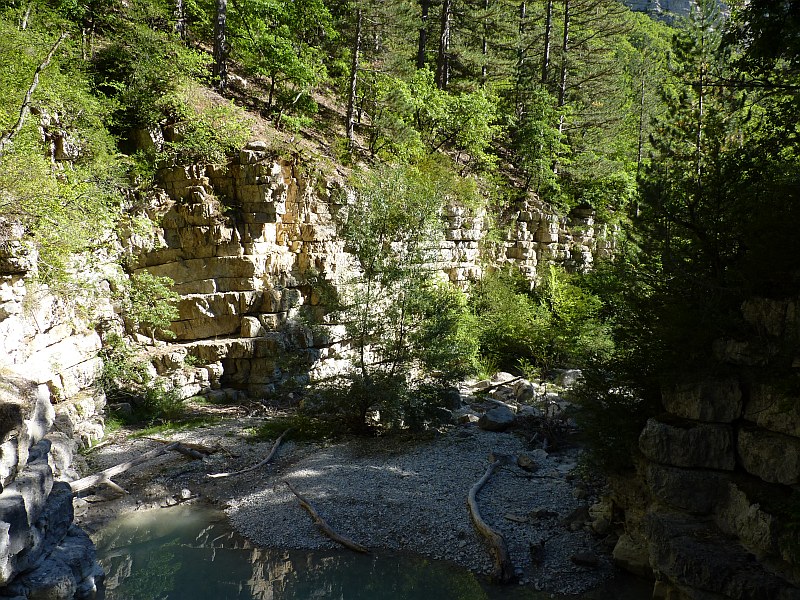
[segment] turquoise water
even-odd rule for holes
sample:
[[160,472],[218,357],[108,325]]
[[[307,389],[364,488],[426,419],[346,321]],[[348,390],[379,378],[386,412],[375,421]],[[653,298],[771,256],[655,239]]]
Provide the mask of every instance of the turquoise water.
[[[399,554],[361,555],[346,551],[290,551],[258,548],[230,530],[222,514],[193,507],[175,508],[137,512],[121,517],[95,535],[99,560],[107,573],[103,598],[113,600],[294,600],[321,599],[362,600],[542,600],[553,596],[517,586],[491,587],[468,571],[446,562]],[[584,598],[637,600],[650,597],[650,586],[636,587],[637,582],[628,581],[611,589],[599,590]]]

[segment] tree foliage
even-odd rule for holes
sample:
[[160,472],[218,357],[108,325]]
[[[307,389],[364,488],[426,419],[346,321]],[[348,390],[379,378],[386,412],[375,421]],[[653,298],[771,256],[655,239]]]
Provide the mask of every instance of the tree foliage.
[[465,300],[461,294],[437,277],[434,262],[441,234],[440,216],[449,192],[449,181],[437,172],[418,167],[387,166],[378,170],[356,174],[352,182],[353,195],[340,215],[340,234],[345,243],[345,250],[352,255],[358,275],[340,285],[338,319],[345,324],[354,354],[354,369],[341,381],[332,382],[325,394],[324,408],[337,410],[341,418],[353,429],[364,429],[370,411],[379,410],[383,425],[422,419],[426,402],[421,401],[420,390],[440,390],[469,370],[475,349],[465,329]]

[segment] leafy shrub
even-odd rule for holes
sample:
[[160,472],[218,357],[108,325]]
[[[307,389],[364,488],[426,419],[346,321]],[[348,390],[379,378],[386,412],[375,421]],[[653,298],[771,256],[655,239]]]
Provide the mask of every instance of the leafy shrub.
[[187,87],[162,99],[158,104],[170,125],[172,133],[172,140],[165,143],[160,158],[172,164],[201,163],[224,163],[227,155],[241,148],[250,138],[250,121],[242,110],[232,103],[206,105],[191,88]]
[[475,286],[470,303],[477,329],[476,334],[482,356],[502,369],[519,371],[521,366],[526,370],[537,368],[544,371],[557,366],[582,366],[607,355],[614,349],[609,326],[600,319],[602,304],[599,298],[578,285],[573,276],[551,265],[534,290],[530,290],[530,283],[517,273],[496,273],[488,276]]
[[314,410],[342,423],[350,430],[367,431],[369,414],[379,410],[381,426],[407,424],[412,413],[419,414],[418,405],[423,396],[414,396],[415,390],[443,387],[473,369],[477,352],[463,294],[449,284],[438,281],[431,267],[442,234],[439,216],[450,189],[448,179],[425,167],[386,167],[371,172],[357,174],[351,182],[357,194],[340,212],[339,228],[347,251],[353,256],[359,272],[339,287],[337,320],[345,325],[354,350],[353,371],[319,389],[317,400],[309,403]]
[[115,34],[113,42],[98,50],[93,63],[95,84],[98,90],[115,103],[114,128],[116,132],[126,136],[133,128],[146,128],[160,123],[165,117],[162,104],[163,99],[178,91],[190,75],[202,73],[209,59],[206,55],[188,49],[170,35],[142,24],[124,23]]
[[168,337],[175,337],[168,328],[172,322],[178,319],[179,315],[176,304],[180,297],[172,288],[174,282],[171,278],[155,276],[145,270],[132,275],[129,279],[123,282],[117,294],[123,305],[122,314],[127,319],[133,329],[141,328],[154,338],[158,334]]
[[116,402],[129,402],[133,411],[128,415],[113,415],[119,420],[136,423],[144,422],[151,424],[157,421],[171,420],[181,415],[183,411],[183,402],[175,391],[167,389],[164,381],[151,375],[148,363],[118,334],[111,334],[106,338],[104,347],[100,352],[100,356],[103,360],[103,368],[97,382],[101,386],[109,400]]

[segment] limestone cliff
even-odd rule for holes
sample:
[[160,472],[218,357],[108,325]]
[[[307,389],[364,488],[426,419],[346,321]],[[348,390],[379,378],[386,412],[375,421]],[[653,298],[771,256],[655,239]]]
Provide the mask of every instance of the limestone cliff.
[[[161,169],[156,188],[137,214],[152,223],[152,228],[121,230],[116,250],[129,271],[170,277],[179,296],[179,319],[170,325],[174,338],[153,342],[108,299],[109,286],[122,275],[111,256],[90,269],[77,256],[75,266],[86,286],[67,299],[33,283],[37,267],[36,253],[23,242],[22,228],[12,223],[0,223],[0,393],[0,595],[70,598],[91,595],[97,575],[91,543],[72,523],[72,496],[67,482],[76,477],[71,460],[77,443],[85,447],[102,437],[105,396],[93,385],[103,366],[98,355],[106,332],[125,332],[145,345],[152,369],[184,397],[202,393],[216,399],[234,399],[243,394],[262,400],[290,381],[303,383],[340,371],[347,363],[348,342],[342,325],[328,320],[322,287],[341,285],[353,265],[337,235],[335,215],[347,198],[341,173],[319,174],[296,159],[274,159],[263,142],[252,142],[226,166],[196,165]],[[442,216],[444,236],[436,266],[447,279],[463,287],[480,276],[485,264],[515,264],[532,280],[540,263],[557,262],[575,270],[589,269],[595,258],[613,252],[613,232],[596,224],[591,210],[564,217],[532,197],[497,216],[451,204]],[[503,240],[486,243],[489,221],[503,224]]]
[[[341,174],[318,174],[296,160],[276,159],[266,153],[266,143],[252,142],[229,165],[166,168],[158,174],[160,188],[144,211],[156,225],[152,237],[131,236],[125,240],[131,269],[172,278],[181,297],[179,304],[180,317],[171,327],[175,337],[155,350],[153,362],[159,374],[170,378],[185,397],[193,394],[232,395],[241,392],[258,398],[273,393],[276,386],[292,379],[313,380],[341,369],[349,346],[342,325],[327,320],[321,284],[337,287],[353,267],[337,235],[335,217],[346,198]],[[589,269],[595,257],[609,255],[613,249],[613,231],[595,222],[592,210],[578,210],[570,217],[562,216],[533,197],[492,218],[505,224],[505,239],[493,245],[485,243],[489,220],[485,212],[451,204],[441,218],[445,236],[436,265],[449,280],[462,287],[479,277],[485,264],[514,263],[532,280],[540,263],[557,262],[575,270]]]

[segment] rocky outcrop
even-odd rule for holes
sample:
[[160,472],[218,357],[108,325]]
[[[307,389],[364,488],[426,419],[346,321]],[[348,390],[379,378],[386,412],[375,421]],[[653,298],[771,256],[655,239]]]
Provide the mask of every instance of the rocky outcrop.
[[[52,294],[46,286],[35,284],[33,277],[38,269],[36,251],[23,241],[23,230],[18,224],[0,223],[0,374],[13,374],[47,387],[55,409],[55,428],[69,437],[76,436],[84,446],[101,438],[103,434],[102,412],[106,399],[94,390],[94,382],[102,366],[98,353],[101,347],[101,338],[89,324],[113,313],[110,304],[96,302],[91,293],[79,294],[68,302]],[[89,290],[94,285],[102,285],[103,274],[88,272],[84,282]]]
[[[73,465],[73,453],[78,444],[86,446],[102,437],[104,396],[95,390],[94,381],[102,366],[97,354],[101,346],[100,337],[81,316],[88,314],[95,318],[111,312],[108,305],[92,305],[88,298],[76,297],[68,304],[55,296],[45,287],[34,283],[38,260],[35,250],[24,241],[22,227],[12,223],[0,223],[0,597],[65,599],[91,597],[100,572],[95,561],[93,545],[85,533],[73,525],[72,494],[67,481],[76,477]],[[100,275],[87,274],[86,283],[91,285]]]
[[[320,175],[294,161],[274,159],[267,154],[264,142],[252,142],[226,166],[199,166],[164,168],[158,175],[161,187],[144,212],[156,226],[152,236],[130,234],[123,242],[131,269],[174,279],[180,318],[171,325],[174,341],[165,340],[154,352],[153,361],[158,374],[170,379],[183,396],[198,394],[229,397],[241,392],[253,397],[268,396],[286,382],[321,379],[342,369],[350,348],[342,325],[328,319],[325,304],[354,267],[337,234],[335,216],[347,199],[341,174]],[[484,211],[450,204],[442,215],[444,236],[435,266],[452,282],[462,287],[481,276],[484,261],[515,265],[532,280],[540,264],[558,262],[573,270],[588,270],[595,258],[613,252],[613,230],[596,224],[591,210],[578,210],[570,216],[560,216],[532,197],[498,218],[506,224],[506,239],[494,244],[485,244],[489,220]]]
[[698,3],[694,0],[624,0],[623,3],[635,12],[644,12],[657,19],[670,23],[674,22],[677,17],[688,17],[692,9]]
[[[800,503],[800,406],[793,384],[800,319],[796,300],[757,299],[744,302],[741,312],[746,325],[739,338],[714,342],[715,355],[723,367],[737,376],[700,378],[663,389],[662,399],[666,413],[648,422],[639,439],[640,456],[637,476],[616,485],[618,506],[624,510],[626,535],[620,538],[615,555],[620,565],[637,573],[648,568],[657,579],[653,598],[799,599],[800,593],[800,537],[797,532]],[[632,486],[641,492],[634,498],[625,491]]]
[[95,561],[94,547],[87,535],[73,524],[72,493],[68,483],[57,480],[70,468],[72,445],[63,437],[56,435],[55,441],[47,437],[55,420],[55,412],[50,402],[50,391],[46,385],[6,375],[0,383],[0,522],[0,597],[69,599],[94,597],[97,579],[103,575]]

